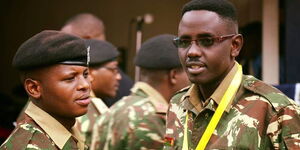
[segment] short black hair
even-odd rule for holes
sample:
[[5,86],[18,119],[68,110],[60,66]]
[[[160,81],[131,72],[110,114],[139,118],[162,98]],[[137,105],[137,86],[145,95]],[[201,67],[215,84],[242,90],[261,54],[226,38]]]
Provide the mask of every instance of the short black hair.
[[211,11],[217,13],[220,17],[224,19],[228,19],[232,21],[237,22],[237,15],[235,7],[232,3],[227,0],[192,0],[184,5],[182,9],[182,15],[181,13],[182,17],[186,12],[196,10],[204,10]]

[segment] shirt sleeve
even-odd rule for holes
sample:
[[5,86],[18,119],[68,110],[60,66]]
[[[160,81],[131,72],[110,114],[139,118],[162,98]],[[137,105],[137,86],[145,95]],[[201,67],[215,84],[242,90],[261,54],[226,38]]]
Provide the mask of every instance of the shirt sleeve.
[[274,150],[275,149],[300,149],[300,109],[297,105],[292,103],[292,104],[285,107],[281,109],[280,110],[277,114],[272,117],[270,122],[268,126],[267,133],[270,138],[272,142]]
[[0,149],[2,150],[6,150],[25,149],[50,149],[48,150],[56,149],[56,147],[55,145],[40,129],[30,125],[31,124],[23,124],[21,125],[15,129],[5,142],[1,145]]

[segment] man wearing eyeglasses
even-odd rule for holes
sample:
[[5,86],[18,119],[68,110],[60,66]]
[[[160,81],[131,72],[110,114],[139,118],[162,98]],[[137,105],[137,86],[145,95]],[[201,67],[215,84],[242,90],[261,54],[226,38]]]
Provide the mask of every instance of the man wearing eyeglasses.
[[300,108],[290,99],[273,87],[251,76],[242,75],[242,67],[234,60],[238,55],[243,44],[243,39],[242,35],[238,34],[238,27],[236,11],[233,5],[226,0],[192,0],[183,6],[182,16],[178,30],[178,38],[174,38],[174,43],[178,48],[178,52],[182,65],[190,80],[193,84],[189,87],[179,92],[171,99],[170,106],[167,116],[167,126],[165,138],[165,145],[164,149],[179,149],[186,150],[195,149],[199,150],[208,149],[300,149]]
[[84,143],[90,147],[92,130],[94,124],[97,117],[103,114],[108,111],[108,108],[101,99],[106,98],[111,98],[116,96],[117,91],[119,87],[119,81],[121,80],[121,76],[118,70],[118,65],[117,58],[119,53],[115,47],[111,44],[109,42],[97,40],[85,40],[86,46],[89,47],[90,59],[89,69],[90,71],[91,82],[92,94],[91,92],[92,99],[91,103],[88,108],[88,112],[84,115],[78,118],[77,119],[77,126],[85,137],[86,142]]

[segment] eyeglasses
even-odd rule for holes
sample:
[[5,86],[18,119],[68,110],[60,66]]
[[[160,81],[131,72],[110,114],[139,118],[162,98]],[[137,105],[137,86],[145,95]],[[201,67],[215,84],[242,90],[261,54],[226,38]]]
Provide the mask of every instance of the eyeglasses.
[[181,48],[187,48],[191,46],[192,41],[195,41],[196,45],[199,46],[208,47],[212,46],[215,42],[219,42],[219,43],[229,38],[231,38],[236,35],[238,34],[231,34],[229,35],[218,36],[212,37],[201,37],[194,40],[190,39],[186,39],[178,37],[177,36],[174,40],[173,38],[173,43],[174,43],[176,47]]
[[104,68],[110,71],[114,74],[119,74],[119,70],[118,67],[112,67],[105,66],[101,67]]

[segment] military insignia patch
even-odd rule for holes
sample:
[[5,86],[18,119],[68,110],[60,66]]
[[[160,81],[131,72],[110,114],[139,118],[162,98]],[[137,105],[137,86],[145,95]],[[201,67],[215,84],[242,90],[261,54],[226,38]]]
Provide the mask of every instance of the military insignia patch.
[[164,144],[167,146],[174,146],[175,140],[174,138],[170,137],[164,137]]

